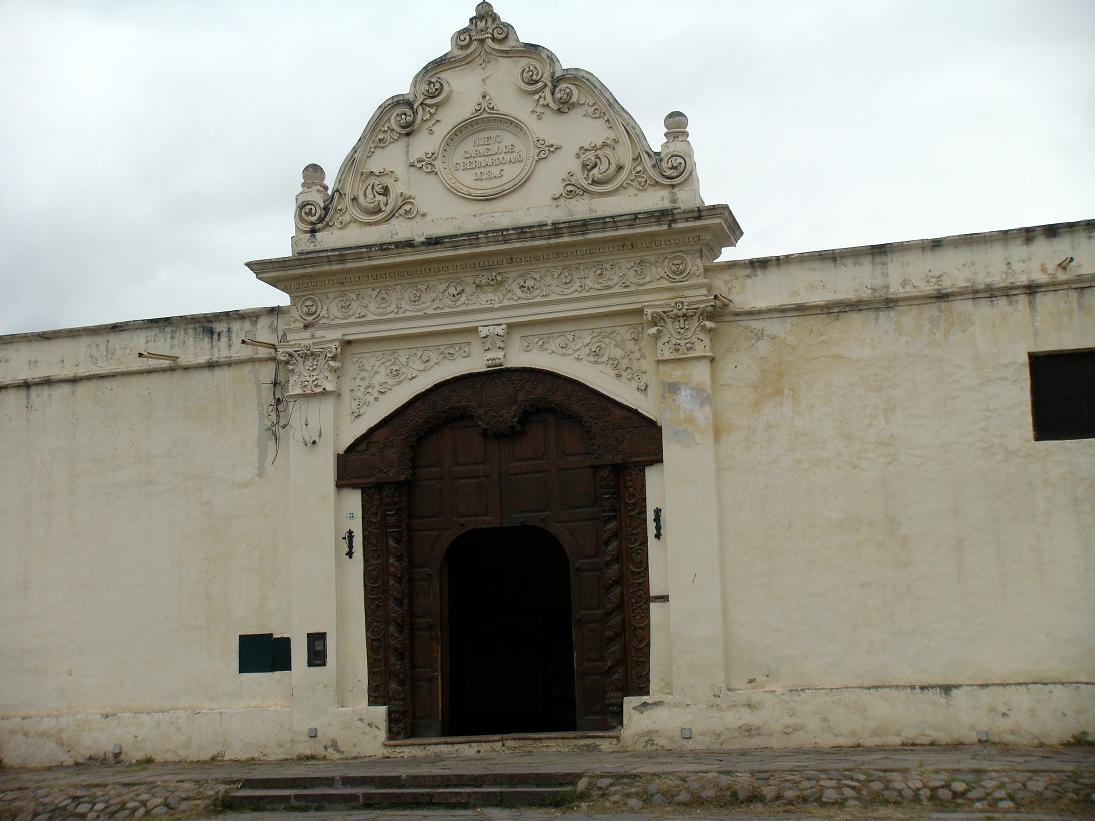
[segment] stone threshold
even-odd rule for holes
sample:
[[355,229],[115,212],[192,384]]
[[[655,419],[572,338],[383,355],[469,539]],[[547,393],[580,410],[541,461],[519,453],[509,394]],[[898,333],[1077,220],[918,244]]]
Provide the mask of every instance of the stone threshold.
[[505,743],[511,741],[575,742],[587,741],[620,741],[620,730],[609,731],[582,731],[502,734],[459,736],[426,737],[394,740],[388,740],[382,743],[386,747],[398,748],[432,746]]

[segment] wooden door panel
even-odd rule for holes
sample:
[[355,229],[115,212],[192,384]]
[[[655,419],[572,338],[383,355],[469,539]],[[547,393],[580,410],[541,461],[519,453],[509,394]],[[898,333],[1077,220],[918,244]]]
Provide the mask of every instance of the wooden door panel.
[[419,520],[435,519],[440,520],[444,514],[442,499],[443,483],[440,478],[421,478],[410,485],[409,503]]
[[482,476],[476,477],[453,478],[451,488],[451,507],[449,520],[457,522],[472,518],[479,519],[490,516],[492,506],[492,497],[497,496],[497,481],[495,477]]
[[588,458],[591,452],[589,439],[584,427],[574,419],[560,417],[557,423],[557,456],[564,459],[571,456]]
[[493,467],[495,461],[488,452],[495,443],[483,436],[478,426],[468,420],[463,420],[453,423],[445,429],[451,450],[451,460],[449,464],[453,467],[478,466],[489,468]]
[[562,491],[562,498],[558,501],[562,510],[579,514],[584,514],[592,518],[596,516],[598,511],[594,471],[589,466],[580,468],[562,468],[557,471],[557,481]]
[[519,433],[508,440],[507,455],[507,461],[512,466],[518,463],[530,461],[544,462],[548,457],[548,441],[550,433],[548,420],[542,418],[526,420]]
[[513,473],[509,475],[503,501],[505,506],[503,517],[507,521],[514,518],[536,514],[547,514],[551,512],[549,501],[549,487],[551,476],[546,472],[536,472],[534,473]]
[[438,572],[441,552],[455,527],[496,526],[499,522],[498,441],[485,437],[471,420],[458,420],[437,429],[422,439],[414,455],[414,478],[409,507],[409,527],[411,535],[411,610],[415,617],[412,623],[412,733],[417,736],[437,736],[442,732],[441,653],[441,628],[442,606]]
[[529,413],[516,433],[500,437],[487,436],[472,420],[451,421],[424,437],[414,455],[414,475],[409,494],[411,649],[411,695],[414,735],[440,734],[442,723],[442,611],[438,572],[443,552],[454,530],[548,521],[565,533],[570,562],[577,722],[578,729],[604,729],[618,721],[609,702],[617,689],[619,649],[612,651],[610,642],[620,640],[608,627],[620,620],[606,612],[606,556],[619,549],[615,523],[606,529],[614,502],[604,500],[604,481],[595,465],[586,428],[570,418],[549,412]]

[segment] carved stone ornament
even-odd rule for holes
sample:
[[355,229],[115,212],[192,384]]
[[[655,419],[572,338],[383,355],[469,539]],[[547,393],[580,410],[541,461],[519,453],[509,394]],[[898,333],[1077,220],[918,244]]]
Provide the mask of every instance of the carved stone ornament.
[[356,354],[351,357],[351,385],[350,389],[351,413],[354,418],[360,417],[367,407],[398,386],[414,379],[442,363],[470,357],[470,342],[458,343]]
[[521,349],[526,352],[536,351],[587,362],[602,372],[612,375],[642,392],[646,391],[648,387],[643,346],[643,326],[635,325],[568,332],[521,336]]
[[[591,73],[564,69],[555,55],[543,47],[522,43],[511,25],[503,21],[488,2],[480,2],[467,26],[454,33],[448,53],[426,65],[414,78],[408,93],[390,98],[377,109],[338,172],[329,194],[319,166],[307,166],[294,220],[301,235],[360,223],[373,224],[425,216],[394,169],[399,161],[428,173],[436,173],[449,190],[466,198],[487,199],[501,196],[527,181],[537,160],[563,146],[535,136],[524,122],[494,105],[487,90],[506,91],[509,106],[527,95],[534,118],[584,117],[596,126],[579,128],[582,134],[568,147],[574,154],[573,169],[565,174],[559,199],[610,194],[625,188],[678,187],[693,175],[694,160],[683,116],[674,111],[667,120],[666,140],[660,152],[653,150],[635,121]],[[423,152],[419,145],[409,157],[384,150],[411,135],[433,135],[447,103],[468,97],[467,73],[477,69],[483,86],[483,99],[470,118],[458,122],[443,135],[437,148]]]
[[471,308],[487,308],[548,298],[600,292],[623,291],[667,282],[676,284],[703,277],[703,266],[698,254],[673,253],[661,256],[576,264],[550,268],[508,272],[497,271],[425,281],[418,281],[321,294],[309,294],[292,298],[293,319],[300,324],[332,323],[397,316],[425,315]]
[[429,152],[411,161],[410,165],[428,173],[437,173],[447,188],[457,195],[473,199],[489,199],[500,196],[520,186],[531,175],[535,162],[561,147],[542,138],[535,138],[526,125],[514,117],[500,113],[489,95],[484,92],[472,116],[453,127],[443,138],[437,151]]
[[481,326],[477,330],[482,343],[484,355],[484,363],[487,368],[501,367],[504,363],[507,327],[505,324]]
[[338,374],[341,364],[338,360],[341,346],[339,342],[306,342],[278,347],[277,357],[279,361],[286,363],[289,374],[287,385],[286,396],[290,398],[307,396],[337,391]]
[[645,309],[644,314],[650,326],[647,332],[657,337],[658,359],[669,359],[711,355],[710,333],[717,326],[708,319],[719,307],[716,299],[679,299],[668,305],[652,306]]

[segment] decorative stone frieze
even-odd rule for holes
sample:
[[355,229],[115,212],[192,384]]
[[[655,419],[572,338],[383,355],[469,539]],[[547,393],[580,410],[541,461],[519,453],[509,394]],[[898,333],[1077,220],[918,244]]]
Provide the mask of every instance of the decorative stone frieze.
[[497,324],[493,325],[480,326],[477,331],[482,342],[484,357],[484,363],[487,368],[501,367],[504,363],[507,328],[506,324]]
[[396,387],[414,379],[442,363],[470,357],[470,342],[456,343],[363,353],[351,356],[351,386],[349,390],[352,416],[357,419],[364,413],[366,408]]
[[325,341],[319,342],[305,341],[278,347],[277,357],[279,361],[286,363],[289,374],[286,393],[288,398],[309,396],[337,391],[338,374],[341,364],[338,359],[340,353],[341,343],[337,341]]
[[643,311],[649,326],[647,333],[657,337],[658,345],[657,355],[660,360],[698,356],[711,356],[710,333],[716,326],[709,318],[719,307],[718,300],[711,298],[699,299],[678,299],[669,304],[650,306]]
[[521,349],[525,352],[538,352],[567,357],[593,365],[600,371],[611,375],[644,393],[648,386],[643,347],[643,327],[639,325],[589,329],[578,331],[521,336]]
[[513,272],[492,270],[472,275],[413,281],[327,293],[308,294],[291,298],[293,318],[297,324],[311,325],[398,316],[435,314],[443,312],[524,303],[543,299],[601,293],[624,292],[637,288],[689,282],[703,277],[702,259],[698,253],[675,252],[670,254],[594,262],[582,262],[554,267]]

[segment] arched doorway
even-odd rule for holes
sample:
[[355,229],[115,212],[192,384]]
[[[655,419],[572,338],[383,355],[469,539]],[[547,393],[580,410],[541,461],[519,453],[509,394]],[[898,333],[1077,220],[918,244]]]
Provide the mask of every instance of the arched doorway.
[[456,538],[446,552],[442,564],[442,652],[443,734],[470,735],[574,730],[576,726],[574,660],[569,557],[560,542],[544,529],[528,526],[475,529]]
[[[550,533],[565,549],[569,567],[575,692],[574,725],[578,730],[603,730],[621,724],[623,696],[647,694],[649,686],[649,589],[647,569],[645,466],[661,461],[661,429],[651,420],[571,379],[531,368],[469,374],[432,387],[377,424],[338,457],[338,486],[362,488],[364,582],[369,702],[388,706],[388,735],[393,738],[440,736],[445,730],[443,559],[447,548],[463,533],[478,529],[534,526]],[[508,619],[500,594],[489,598],[497,619]]]

